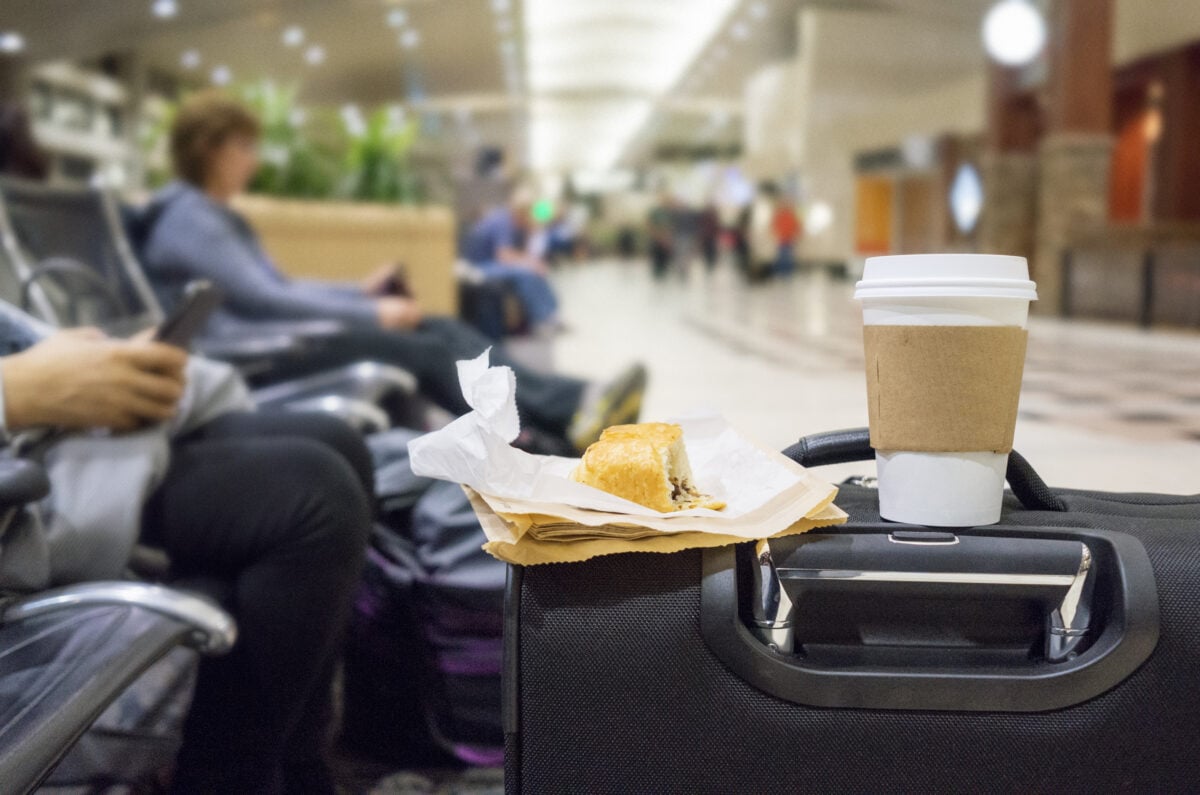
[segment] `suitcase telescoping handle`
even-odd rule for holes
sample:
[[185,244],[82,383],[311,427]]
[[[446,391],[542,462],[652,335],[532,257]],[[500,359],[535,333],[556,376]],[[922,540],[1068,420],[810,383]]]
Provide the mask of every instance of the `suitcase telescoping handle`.
[[[783,454],[800,464],[809,468],[845,463],[871,460],[874,456],[868,428],[855,428],[817,434],[806,437],[784,450]],[[1009,455],[1006,478],[1014,494],[1027,510],[1066,511],[1066,505],[1052,491],[1024,457],[1014,450]]]
[[[1131,535],[1089,528],[1086,517],[1031,526],[1029,517],[1010,512],[1013,521],[982,528],[936,529],[878,521],[856,521],[824,531],[704,551],[700,611],[702,636],[711,652],[743,680],[779,698],[808,706],[873,709],[1037,712],[1074,705],[1105,692],[1133,673],[1153,651],[1158,639],[1158,608],[1154,573],[1142,544]],[[784,451],[793,460],[810,467],[865,460],[873,456],[866,428],[810,436]],[[1010,453],[1007,480],[1027,510],[1063,512],[1068,509],[1020,455]]]

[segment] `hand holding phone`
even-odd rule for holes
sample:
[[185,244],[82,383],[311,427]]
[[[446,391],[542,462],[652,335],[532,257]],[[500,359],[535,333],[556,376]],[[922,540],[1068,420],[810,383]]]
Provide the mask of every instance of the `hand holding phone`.
[[155,341],[162,342],[187,350],[190,346],[193,339],[223,299],[221,291],[207,281],[193,281],[186,286],[182,300],[159,327],[154,337]]

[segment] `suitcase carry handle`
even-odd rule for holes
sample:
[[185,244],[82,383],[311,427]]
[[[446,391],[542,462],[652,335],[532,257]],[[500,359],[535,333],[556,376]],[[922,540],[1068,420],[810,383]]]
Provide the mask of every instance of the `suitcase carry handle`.
[[[844,463],[870,460],[874,458],[874,449],[870,446],[869,428],[855,428],[816,434],[805,437],[783,451],[785,455],[803,466],[811,468]],[[1014,494],[1028,510],[1067,511],[1066,505],[1046,484],[1024,457],[1014,450],[1009,455],[1006,478]]]
[[[1160,630],[1154,572],[1142,544],[1131,535],[1082,527],[1009,526],[1002,524],[948,531],[881,521],[858,522],[813,533],[702,551],[701,633],[712,654],[747,683],[781,699],[816,707],[875,709],[1032,712],[1070,707],[1109,691],[1133,673],[1154,651]],[[809,436],[784,452],[796,462],[812,467],[872,458],[867,428]],[[1067,508],[1020,455],[1012,452],[1006,476],[1014,493],[1028,510],[1064,512]],[[1087,525],[1083,517],[1054,523]]]

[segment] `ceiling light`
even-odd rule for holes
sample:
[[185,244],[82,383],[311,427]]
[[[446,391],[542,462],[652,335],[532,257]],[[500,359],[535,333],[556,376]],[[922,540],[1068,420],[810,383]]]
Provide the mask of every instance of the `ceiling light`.
[[185,69],[193,70],[199,67],[202,59],[200,53],[194,49],[189,49],[181,55],[180,63]]
[[399,28],[404,26],[408,20],[408,15],[405,10],[397,8],[390,11],[387,15],[387,24],[394,28]]
[[298,47],[304,42],[305,36],[304,30],[300,26],[293,25],[286,28],[282,34],[282,42],[289,47]]
[[494,12],[500,14],[507,12],[510,8],[511,4],[510,0],[492,0],[491,4]]
[[983,204],[983,187],[979,172],[971,163],[963,163],[959,168],[952,182],[949,196],[952,216],[956,227],[963,235],[973,230],[979,218]]
[[419,31],[412,29],[408,29],[403,32],[399,38],[400,44],[407,49],[412,49],[416,47],[420,44],[421,38]]
[[326,57],[326,53],[324,47],[320,45],[313,45],[307,49],[304,56],[307,63],[311,65],[318,65],[324,62]]
[[223,86],[229,84],[232,79],[232,73],[228,66],[222,65],[217,65],[212,71],[210,77],[213,84]]
[[1046,38],[1046,25],[1041,13],[1027,0],[1000,0],[986,14],[983,24],[983,40],[988,54],[999,63],[1008,66],[1023,66],[1033,61],[1043,49]]
[[736,22],[731,29],[731,34],[734,39],[741,41],[745,40],[749,38],[750,32],[749,26],[744,22]]
[[151,10],[154,16],[161,18],[170,18],[176,16],[178,12],[178,5],[176,0],[154,0],[151,6]]
[[727,30],[741,0],[691,0],[687,2],[646,2],[642,0],[523,0],[522,76],[531,99],[529,107],[530,166],[535,170],[611,169],[647,123],[658,103],[679,85],[689,67],[721,31]]
[[755,19],[760,20],[766,17],[769,10],[768,3],[761,0],[757,2],[752,3],[749,10],[750,15]]
[[514,55],[516,51],[516,43],[511,39],[507,38],[501,41],[500,48],[501,52],[507,56]]
[[0,32],[0,52],[9,53],[14,53],[21,52],[25,47],[25,38],[18,32]]
[[289,114],[289,120],[293,127],[301,127],[306,123],[308,116],[307,111],[302,108],[294,108]]
[[506,16],[497,17],[496,24],[497,32],[503,35],[510,35],[513,29],[512,19]]
[[812,204],[807,213],[805,226],[810,234],[819,234],[827,229],[832,225],[833,219],[833,211],[831,206],[827,202],[821,201],[817,201]]

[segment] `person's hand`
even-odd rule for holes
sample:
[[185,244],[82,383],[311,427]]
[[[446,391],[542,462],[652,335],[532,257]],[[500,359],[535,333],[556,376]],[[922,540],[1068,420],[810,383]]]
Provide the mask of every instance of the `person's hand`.
[[125,432],[172,417],[182,396],[187,353],[176,347],[143,339],[126,341],[108,339],[94,329],[61,331],[21,353],[0,359],[4,391],[6,423],[11,432],[38,426],[55,426],[69,429],[104,428]]
[[398,267],[395,262],[382,265],[362,280],[361,287],[366,294],[372,296],[382,296],[386,294],[390,283],[396,278]]
[[381,327],[394,330],[413,330],[422,322],[423,315],[419,305],[416,300],[397,297],[384,297],[376,300],[376,307],[378,320]]

